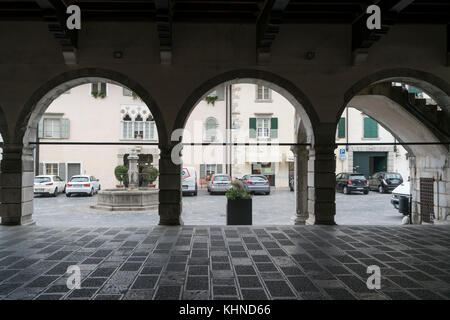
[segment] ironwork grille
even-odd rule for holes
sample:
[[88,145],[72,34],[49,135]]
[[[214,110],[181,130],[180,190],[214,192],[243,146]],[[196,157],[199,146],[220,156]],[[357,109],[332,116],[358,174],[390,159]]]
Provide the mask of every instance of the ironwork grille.
[[420,178],[420,210],[422,221],[430,223],[434,221],[434,187],[433,178]]

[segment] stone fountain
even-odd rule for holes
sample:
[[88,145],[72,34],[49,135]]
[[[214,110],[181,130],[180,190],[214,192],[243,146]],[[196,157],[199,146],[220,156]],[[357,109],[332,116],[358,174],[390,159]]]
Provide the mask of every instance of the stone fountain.
[[92,205],[91,208],[113,211],[141,211],[154,210],[158,208],[159,201],[158,198],[158,190],[151,188],[139,188],[138,154],[134,147],[128,157],[129,165],[128,173],[129,179],[128,189],[107,189],[99,191],[96,205]]

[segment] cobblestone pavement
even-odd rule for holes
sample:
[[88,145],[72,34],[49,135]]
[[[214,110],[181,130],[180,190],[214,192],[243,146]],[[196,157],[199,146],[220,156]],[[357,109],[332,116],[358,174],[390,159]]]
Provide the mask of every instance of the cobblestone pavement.
[[[203,226],[184,227],[77,228],[11,227],[0,226],[0,299],[234,299],[450,299],[450,226],[396,226],[392,227],[346,226],[216,227]],[[366,285],[368,265],[378,265],[381,269],[381,290],[369,290]],[[69,290],[66,285],[68,277],[65,270],[72,265],[79,265],[82,275],[81,289]]]
[[[35,211],[33,218],[39,226],[50,227],[84,226],[103,227],[124,226],[128,227],[157,225],[159,219],[157,211],[141,212],[109,212],[89,208],[90,204],[96,204],[97,197],[74,197],[68,198],[60,194],[57,198],[45,197],[36,197],[34,201]],[[390,194],[380,194],[376,192],[371,192],[367,195],[358,194],[344,195],[340,193],[336,194],[336,223],[346,225],[400,225],[402,217],[390,204]],[[270,196],[256,194],[253,198],[253,225],[292,225],[295,209],[295,194],[287,190],[277,190],[273,189]],[[226,225],[226,199],[224,195],[210,195],[204,190],[200,190],[199,195],[195,197],[189,196],[183,197],[183,208],[182,219],[186,225]]]

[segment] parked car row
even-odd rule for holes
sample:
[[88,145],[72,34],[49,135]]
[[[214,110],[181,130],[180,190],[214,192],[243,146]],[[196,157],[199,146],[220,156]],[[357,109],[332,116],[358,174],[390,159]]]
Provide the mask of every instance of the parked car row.
[[33,187],[35,195],[48,195],[56,197],[58,193],[65,193],[67,197],[70,197],[71,195],[80,194],[91,196],[99,191],[101,188],[100,181],[93,176],[85,175],[76,175],[71,177],[69,181],[66,184],[63,179],[56,175],[40,175],[35,177],[34,182],[34,187]]
[[[246,175],[239,179],[243,184],[247,192],[254,194],[259,193],[270,194],[270,182],[265,175],[257,174],[249,174],[251,175]],[[188,194],[196,196],[198,191],[197,180],[197,173],[195,167],[186,167],[182,168],[181,175],[182,192],[184,196]],[[232,181],[231,177],[227,174],[213,174],[208,184],[207,189],[208,193],[211,194],[224,193],[232,187],[231,183]]]
[[403,183],[403,178],[399,173],[381,172],[376,173],[372,176],[367,179],[364,174],[358,173],[348,173],[344,172],[337,175],[336,178],[336,191],[341,192],[345,194],[349,194],[353,192],[361,192],[365,194],[368,194],[370,190],[376,190],[381,193],[390,192],[396,188]]

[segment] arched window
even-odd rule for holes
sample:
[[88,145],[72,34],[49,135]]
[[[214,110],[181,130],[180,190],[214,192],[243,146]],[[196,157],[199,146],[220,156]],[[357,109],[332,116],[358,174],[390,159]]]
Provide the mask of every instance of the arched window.
[[217,120],[213,117],[210,117],[206,119],[205,126],[205,140],[210,141],[215,141],[217,138],[217,130],[218,124]]
[[139,114],[138,114],[135,119],[134,126],[134,138],[137,139],[143,139],[144,137],[144,125],[142,116]]
[[127,114],[123,117],[122,122],[122,138],[125,139],[130,139],[132,135],[132,121],[131,117]]

